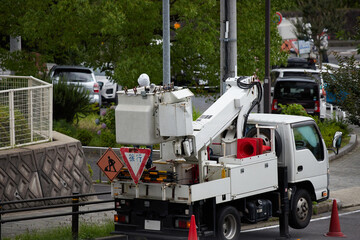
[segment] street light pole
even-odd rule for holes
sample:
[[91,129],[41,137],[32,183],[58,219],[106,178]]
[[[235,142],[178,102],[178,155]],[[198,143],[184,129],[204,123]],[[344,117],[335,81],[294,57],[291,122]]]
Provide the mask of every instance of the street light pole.
[[271,112],[271,108],[270,104],[271,100],[271,89],[270,68],[270,8],[271,0],[266,0],[265,9],[265,68],[264,89],[264,113],[269,113]]
[[169,0],[163,0],[163,85],[165,86],[170,84],[170,17],[170,13]]
[[222,95],[225,91],[225,80],[230,77],[236,77],[237,73],[237,31],[236,0],[221,0],[220,3],[220,94]]

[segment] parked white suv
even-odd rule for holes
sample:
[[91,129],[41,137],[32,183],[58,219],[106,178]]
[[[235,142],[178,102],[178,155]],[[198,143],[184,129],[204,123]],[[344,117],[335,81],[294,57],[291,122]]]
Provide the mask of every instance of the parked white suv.
[[111,102],[115,102],[117,105],[117,96],[116,92],[119,90],[121,90],[116,82],[114,82],[108,75],[107,77],[105,71],[102,71],[98,69],[94,69],[95,79],[96,77],[97,82],[99,82],[101,91],[101,96],[103,101]]

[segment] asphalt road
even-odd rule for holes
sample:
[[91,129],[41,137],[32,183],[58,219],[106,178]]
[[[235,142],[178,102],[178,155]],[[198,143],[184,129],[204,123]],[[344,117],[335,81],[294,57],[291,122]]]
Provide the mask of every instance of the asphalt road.
[[[313,240],[323,240],[327,238],[323,235],[329,232],[331,218],[330,214],[326,214],[328,215],[317,219],[313,219],[307,228],[299,230],[289,228],[290,239]],[[343,212],[339,213],[339,221],[340,225],[335,225],[340,227],[342,233],[346,235],[347,239],[351,240],[355,240],[360,238],[360,210],[353,210],[349,212]],[[254,230],[244,231],[240,234],[242,239],[251,240],[275,239],[279,239],[280,235],[278,225],[274,226],[256,229]],[[338,237],[331,237],[331,239],[343,239]],[[334,229],[331,230],[334,232]]]
[[[357,187],[360,187],[360,147],[358,143],[358,146],[352,151],[340,158],[335,160],[330,163],[330,187],[331,191],[336,191],[341,189]],[[360,136],[360,127],[352,126],[353,132]]]

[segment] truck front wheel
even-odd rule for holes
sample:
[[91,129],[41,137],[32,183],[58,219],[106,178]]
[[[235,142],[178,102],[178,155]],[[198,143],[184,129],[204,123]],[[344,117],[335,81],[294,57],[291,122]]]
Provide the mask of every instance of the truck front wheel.
[[228,206],[221,208],[218,213],[217,222],[217,239],[222,240],[234,240],[239,238],[241,227],[240,215],[237,209],[231,206]]
[[298,189],[300,190],[297,190],[294,196],[292,203],[292,207],[289,216],[289,226],[295,229],[302,229],[306,227],[309,223],[311,219],[312,213],[312,204],[311,200],[310,195],[307,190],[303,189]]

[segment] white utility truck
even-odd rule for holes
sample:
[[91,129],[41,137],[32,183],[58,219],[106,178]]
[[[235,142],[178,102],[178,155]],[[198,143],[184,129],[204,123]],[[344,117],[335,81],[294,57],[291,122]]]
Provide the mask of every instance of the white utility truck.
[[[238,239],[242,222],[253,223],[266,220],[273,216],[279,216],[281,208],[279,168],[287,167],[288,181],[287,195],[289,199],[289,225],[294,228],[306,228],[312,215],[312,202],[326,200],[329,196],[329,166],[327,149],[317,126],[313,119],[307,117],[271,114],[249,114],[261,98],[261,85],[251,77],[237,77],[226,80],[227,91],[194,122],[192,118],[192,92],[185,88],[144,87],[118,92],[118,104],[115,111],[117,142],[125,145],[142,147],[160,144],[160,160],[152,161],[152,167],[138,173],[139,181],[134,181],[128,167],[123,168],[112,184],[112,194],[115,199],[115,233],[159,239],[187,239],[189,230],[191,216],[195,215],[197,234],[200,239]],[[133,166],[138,171],[144,164],[140,158],[139,162]],[[137,152],[137,148],[128,148],[127,153]],[[136,157],[129,160],[136,162]]]

